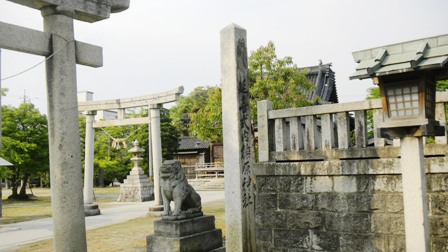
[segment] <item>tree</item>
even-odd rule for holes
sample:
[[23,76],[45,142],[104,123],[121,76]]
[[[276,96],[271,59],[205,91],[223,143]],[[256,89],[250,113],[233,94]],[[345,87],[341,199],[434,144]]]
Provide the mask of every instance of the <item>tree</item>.
[[[96,184],[102,186],[106,185],[114,181],[114,179],[123,180],[129,172],[130,168],[130,160],[131,156],[127,151],[132,147],[130,135],[133,132],[134,126],[120,126],[118,127],[107,127],[96,131],[94,146],[94,168]],[[126,146],[121,143],[112,144],[117,140],[125,140]]]
[[172,122],[170,115],[170,111],[167,109],[161,109],[160,114],[161,112],[161,130],[162,152],[162,156],[164,160],[168,160],[173,159],[174,155],[174,153],[178,151],[179,145],[179,136],[180,136],[179,132]]
[[440,92],[447,91],[448,89],[448,80],[440,80],[442,81],[438,81],[436,85],[436,91]]
[[[31,176],[38,176],[42,173],[47,173],[49,169],[48,135],[47,126],[47,121],[46,116],[41,114],[32,104],[25,103],[16,108],[8,106],[2,106],[2,132],[3,136],[2,141],[3,147],[0,153],[6,159],[15,165],[10,168],[10,173],[9,178],[12,184],[12,194],[10,197],[18,199],[27,199],[26,191],[26,187],[28,180]],[[23,184],[18,194],[18,188],[22,180]]]
[[[2,167],[0,167],[0,219],[2,216],[2,179],[7,176],[6,175],[7,170]],[[6,94],[8,90],[7,88],[1,88],[0,91],[0,96],[6,96]],[[1,128],[0,130],[0,140],[1,138]],[[1,145],[0,148],[1,150]],[[0,116],[1,118],[1,114]]]
[[207,89],[208,95],[206,102],[203,108],[196,112],[191,115],[191,120],[189,129],[190,135],[196,136],[199,139],[217,143],[223,141],[222,126],[222,97],[221,88],[217,87],[210,87]]
[[[95,152],[94,159],[95,179],[100,187],[112,182],[117,178],[120,182],[129,174],[129,170],[132,168],[130,158],[133,156],[127,151],[133,147],[134,140],[138,140],[141,148],[145,149],[140,164],[144,171],[148,171],[143,167],[148,167],[149,159],[148,144],[149,146],[149,138],[148,125],[127,125],[129,126],[112,127],[108,127],[96,130],[94,148]],[[177,151],[179,144],[178,140],[179,134],[176,128],[172,123],[167,109],[160,108],[161,122],[162,159],[173,159],[173,153]],[[148,116],[148,110],[136,109],[134,110],[129,110],[130,117],[144,117]],[[84,138],[85,134],[85,130],[80,128],[81,137]],[[80,125],[85,128],[85,122],[81,123],[82,118],[80,118]],[[83,146],[83,138],[80,145]]]
[[314,90],[314,86],[306,79],[306,72],[300,70],[293,62],[292,57],[287,56],[282,59],[277,58],[274,42],[270,41],[267,46],[262,46],[251,54],[249,58],[249,76],[251,116],[253,121],[256,121],[256,105],[259,100],[269,100],[272,104],[274,109],[278,109],[300,107],[314,105],[318,100],[318,98],[308,101],[306,95],[309,91]]
[[208,95],[208,88],[203,86],[199,86],[192,91],[187,97],[182,95],[176,105],[170,108],[170,112],[169,112],[173,125],[175,125],[181,136],[189,136],[190,130],[189,128],[192,114],[197,113],[200,109],[204,107],[207,101]]

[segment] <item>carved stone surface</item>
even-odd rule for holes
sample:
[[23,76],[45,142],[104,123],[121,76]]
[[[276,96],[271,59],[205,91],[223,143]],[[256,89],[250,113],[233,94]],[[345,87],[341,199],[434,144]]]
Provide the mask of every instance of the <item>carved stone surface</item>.
[[253,152],[251,145],[252,141],[249,100],[249,92],[247,48],[247,39],[246,30],[234,24],[232,24],[221,30],[221,68],[222,90],[222,111],[224,156],[225,186],[226,230],[227,247],[231,251],[255,251],[255,230],[253,217],[254,207],[253,180],[251,166]]
[[[170,220],[177,220],[197,217],[202,215],[201,208],[201,197],[188,183],[181,165],[179,161],[175,160],[166,160],[162,165],[160,169],[160,178],[161,190],[164,208],[164,214],[163,219]],[[174,211],[172,211],[170,205],[171,201],[174,201]]]

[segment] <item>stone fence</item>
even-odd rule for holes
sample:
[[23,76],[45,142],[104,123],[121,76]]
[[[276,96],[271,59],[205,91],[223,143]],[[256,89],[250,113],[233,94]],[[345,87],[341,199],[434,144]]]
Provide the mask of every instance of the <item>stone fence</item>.
[[[256,251],[405,251],[405,239],[399,141],[390,139],[382,139],[375,135],[370,146],[368,136],[382,116],[380,100],[372,100],[358,102],[307,107],[294,109],[271,110],[269,101],[258,102],[258,124],[259,162],[253,165],[255,200]],[[448,251],[448,155],[447,135],[435,138],[435,143],[425,145],[425,159],[431,240],[431,251]],[[445,124],[445,104],[448,100],[448,93],[437,93],[437,120]],[[373,115],[373,123],[368,124],[367,115],[370,109]]]
[[[366,158],[380,157],[381,154],[388,154],[376,149],[377,154],[363,148],[368,146],[383,147],[394,140],[393,145],[399,146],[399,139],[389,139],[379,138],[376,133],[376,126],[382,119],[382,108],[380,99],[334,104],[277,110],[273,110],[270,101],[260,101],[257,106],[258,120],[258,130],[259,162],[273,161],[306,160],[320,160]],[[448,100],[448,92],[438,92],[436,96],[436,118],[442,125],[446,124],[445,104]],[[447,144],[447,135],[436,137],[435,144]],[[372,115],[370,125],[367,114],[369,110]],[[369,130],[373,136],[369,142]]]

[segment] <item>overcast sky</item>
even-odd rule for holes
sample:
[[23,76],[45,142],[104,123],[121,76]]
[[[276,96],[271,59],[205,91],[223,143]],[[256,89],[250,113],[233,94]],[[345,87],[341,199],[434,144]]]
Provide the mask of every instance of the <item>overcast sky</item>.
[[[94,23],[75,22],[75,39],[103,47],[104,64],[102,68],[77,67],[78,91],[93,91],[95,100],[113,99],[152,94],[184,86],[186,95],[198,86],[215,86],[220,84],[220,30],[231,23],[235,23],[247,29],[249,52],[271,41],[275,43],[278,57],[291,56],[299,67],[317,65],[320,59],[325,63],[332,63],[336,76],[337,89],[340,102],[364,100],[367,88],[374,86],[370,80],[349,80],[349,75],[355,71],[356,64],[353,60],[351,52],[370,48],[448,33],[448,0],[377,0],[373,1],[353,0],[221,0],[178,1],[174,0],[131,0],[131,7],[122,13],[112,14],[109,19]],[[45,63],[19,76],[3,81],[2,86],[10,90],[1,103],[17,106],[23,101],[24,93],[42,112],[46,113]],[[43,26],[40,12],[5,0],[0,0],[0,21],[40,30]],[[43,57],[2,50],[1,59],[1,76],[5,78],[22,71],[42,61]]]

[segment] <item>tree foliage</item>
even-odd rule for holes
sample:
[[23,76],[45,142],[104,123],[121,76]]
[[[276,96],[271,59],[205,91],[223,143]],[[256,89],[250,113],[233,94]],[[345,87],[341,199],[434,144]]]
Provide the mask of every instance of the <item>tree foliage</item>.
[[442,92],[444,91],[448,91],[448,80],[440,80],[442,81],[438,81],[436,85],[436,91]]
[[293,58],[288,56],[281,59],[277,57],[274,43],[271,40],[266,46],[262,46],[250,54],[249,61],[249,80],[251,99],[250,101],[251,107],[252,120],[256,120],[256,103],[261,100],[267,100],[271,101],[274,109],[292,108],[313,105],[318,99],[316,98],[311,101],[307,100],[306,94],[315,88],[307,79],[305,72],[300,70],[293,62]]
[[192,114],[191,116],[190,129],[189,127],[190,136],[194,136],[200,139],[215,143],[223,141],[222,126],[222,97],[221,88],[217,87],[208,87],[208,96],[205,104],[203,108],[199,109],[197,112]]
[[187,96],[182,95],[176,105],[170,108],[169,114],[173,124],[177,129],[181,136],[189,136],[190,132],[189,128],[192,114],[196,113],[202,108],[206,105],[208,96],[208,87],[200,86],[196,88]]
[[[132,166],[130,159],[133,156],[127,151],[132,148],[135,140],[139,141],[139,147],[145,149],[142,155],[143,160],[140,162],[140,166],[146,173],[148,172],[149,154],[148,150],[149,142],[149,136],[148,125],[127,125],[129,126],[109,127],[96,129],[94,147],[95,154],[94,155],[95,184],[102,186],[110,184],[116,179],[119,181],[123,181],[129,173]],[[171,159],[174,153],[177,149],[179,145],[178,140],[179,135],[176,128],[172,123],[167,109],[160,108],[161,120],[162,157],[165,159]],[[130,117],[144,117],[148,116],[148,110],[130,110]],[[80,133],[82,138],[81,145],[82,149],[85,136],[85,119],[81,117],[80,122]],[[124,140],[126,147],[123,143],[115,144],[116,148],[113,147],[113,142],[117,140]]]
[[[308,101],[306,95],[315,88],[306,78],[306,73],[295,66],[291,57],[286,57],[280,60],[276,55],[274,43],[270,41],[267,46],[262,46],[251,54],[249,58],[249,78],[251,118],[253,122],[256,122],[256,103],[261,100],[268,100],[272,102],[275,109],[313,105],[318,99]],[[170,109],[172,119],[174,124],[181,130],[183,135],[193,136],[205,141],[216,142],[222,142],[222,99],[221,88],[217,87],[199,87],[187,96],[182,96],[176,105]]]
[[[3,147],[0,155],[15,165],[10,168],[10,173],[8,176],[12,184],[12,193],[11,197],[16,198],[27,198],[25,188],[29,178],[32,176],[39,176],[49,171],[49,161],[48,140],[47,121],[46,116],[41,114],[32,104],[25,103],[16,108],[8,106],[2,106],[2,141]],[[26,183],[21,188],[20,193],[16,192],[22,180]]]

